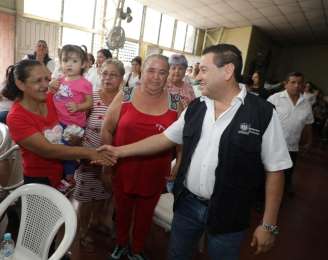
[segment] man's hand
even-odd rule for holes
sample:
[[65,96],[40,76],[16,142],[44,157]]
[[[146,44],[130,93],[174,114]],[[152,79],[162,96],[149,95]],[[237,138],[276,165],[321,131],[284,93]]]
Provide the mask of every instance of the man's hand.
[[112,166],[116,164],[117,162],[117,158],[112,156],[107,150],[102,150],[100,151],[96,150],[91,159],[91,164],[97,164],[105,166]]
[[275,237],[271,232],[264,230],[264,229],[260,224],[255,230],[253,236],[251,244],[251,247],[256,247],[255,255],[257,255],[261,253],[264,253],[268,251],[273,247],[275,239]]
[[77,104],[74,102],[69,102],[65,105],[67,109],[70,113],[73,113],[78,111],[78,104]]

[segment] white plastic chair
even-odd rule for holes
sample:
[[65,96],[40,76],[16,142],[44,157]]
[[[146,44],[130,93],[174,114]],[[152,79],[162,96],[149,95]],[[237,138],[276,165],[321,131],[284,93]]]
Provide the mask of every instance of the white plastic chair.
[[0,161],[2,160],[11,159],[10,162],[10,167],[9,178],[8,182],[6,186],[1,187],[2,190],[10,191],[24,184],[23,176],[22,161],[20,151],[20,149],[18,145],[13,145],[12,139],[11,139],[7,125],[0,123]]
[[67,252],[75,237],[77,226],[77,217],[73,207],[68,199],[58,191],[52,187],[40,184],[27,184],[15,189],[0,205],[0,217],[11,203],[21,197],[22,203],[22,209],[20,226],[13,260],[44,260],[48,259],[48,255],[49,249],[60,227],[65,223],[65,231],[64,236],[58,247],[49,260],[58,260]]
[[[173,216],[174,212],[173,211],[174,197],[172,193],[163,193],[165,194],[161,194],[160,198],[155,208],[153,219],[154,223],[158,225],[163,228],[164,228],[165,231],[170,231],[172,226]],[[205,234],[204,232],[200,239],[198,246],[199,251],[202,252],[204,251],[205,241]],[[171,170],[175,165],[177,160],[173,160],[171,163]]]

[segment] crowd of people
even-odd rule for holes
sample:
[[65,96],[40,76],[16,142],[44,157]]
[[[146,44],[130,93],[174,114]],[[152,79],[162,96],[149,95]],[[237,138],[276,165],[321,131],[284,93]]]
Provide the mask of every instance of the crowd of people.
[[[113,58],[109,49],[98,50],[96,59],[83,47],[68,44],[61,48],[57,67],[49,55],[46,41],[41,40],[36,44],[35,52],[7,69],[5,82],[1,93],[0,112],[1,123],[7,123],[12,138],[21,148],[24,172],[24,183],[42,183],[61,190],[63,185],[74,186],[73,199],[79,202],[79,237],[81,246],[91,251],[96,247],[90,229],[106,229],[106,218],[110,204],[114,208],[113,221],[116,231],[115,247],[109,254],[109,259],[116,260],[126,256],[131,260],[147,259],[144,253],[146,240],[149,234],[155,207],[169,180],[173,183],[174,205],[174,214],[167,258],[174,260],[191,259],[198,240],[204,232],[208,232],[208,253],[211,259],[233,260],[239,258],[240,246],[250,222],[250,210],[259,198],[264,204],[263,220],[254,231],[251,243],[257,254],[270,250],[278,233],[278,212],[284,193],[291,196],[295,193],[292,183],[293,171],[299,149],[308,150],[312,141],[312,124],[317,122],[323,132],[328,125],[327,120],[328,108],[319,90],[315,94],[313,83],[305,81],[304,74],[297,72],[288,73],[282,84],[284,89],[276,93],[266,87],[261,71],[255,71],[244,84],[240,83],[243,63],[240,50],[231,44],[220,44],[208,47],[203,52],[200,62],[190,67],[185,56],[180,53],[167,57],[156,53],[143,59],[138,56],[131,60],[132,70],[126,73],[123,62]],[[171,163],[175,158],[177,164],[171,169]]]

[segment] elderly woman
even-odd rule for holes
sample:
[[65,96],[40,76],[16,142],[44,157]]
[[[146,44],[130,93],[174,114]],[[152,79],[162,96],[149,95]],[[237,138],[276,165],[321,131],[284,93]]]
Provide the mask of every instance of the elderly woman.
[[[114,169],[113,184],[113,188],[116,210],[117,238],[115,248],[111,255],[110,259],[120,259],[128,253],[129,231],[131,224],[134,223],[131,241],[132,241],[131,250],[129,253],[129,259],[146,259],[143,253],[145,241],[151,226],[154,209],[165,186],[166,178],[169,174],[173,151],[171,150],[153,156],[133,157],[120,160]],[[179,98],[168,93],[165,87],[169,69],[167,58],[161,55],[150,55],[144,62],[140,83],[134,88],[125,88],[121,91],[125,92],[117,96],[107,111],[102,129],[102,136],[106,144],[112,143],[117,146],[128,144],[142,139],[149,136],[162,132],[177,119],[180,106],[178,102]]]
[[33,60],[22,60],[13,66],[12,70],[8,74],[3,94],[7,98],[15,101],[7,118],[7,122],[12,139],[20,145],[23,159],[24,183],[41,183],[57,187],[60,183],[63,172],[63,167],[60,160],[64,160],[85,159],[94,160],[98,158],[101,161],[106,162],[105,154],[101,154],[93,148],[67,146],[61,145],[61,140],[63,128],[59,123],[55,107],[53,103],[53,97],[51,93],[48,93],[49,77],[44,67],[40,62]]
[[[94,247],[93,240],[88,233],[89,233],[88,227],[92,226],[98,229],[105,231],[106,226],[101,224],[102,209],[106,208],[106,200],[110,199],[110,194],[106,191],[104,186],[99,177],[101,174],[102,168],[99,166],[91,165],[87,162],[83,162],[75,173],[76,185],[73,197],[79,202],[80,222],[80,231],[81,245],[92,251]],[[93,92],[93,107],[89,115],[86,128],[82,143],[84,147],[99,147],[102,143],[100,131],[106,111],[114,98],[117,94],[123,81],[123,77],[125,72],[123,63],[117,60],[109,59],[102,64],[101,71],[101,87]]]
[[183,81],[188,65],[188,63],[184,55],[177,54],[173,54],[169,59],[169,66],[170,64],[169,75],[167,84],[167,88],[169,92],[169,93],[179,95],[183,106],[184,107],[188,106],[188,105],[195,97],[194,91],[192,87],[188,83]]
[[39,40],[36,45],[34,53],[26,55],[23,59],[36,60],[40,62],[42,64],[48,69],[50,73],[53,73],[55,69],[55,64],[54,60],[49,57],[49,51],[48,47],[47,42],[43,40]]

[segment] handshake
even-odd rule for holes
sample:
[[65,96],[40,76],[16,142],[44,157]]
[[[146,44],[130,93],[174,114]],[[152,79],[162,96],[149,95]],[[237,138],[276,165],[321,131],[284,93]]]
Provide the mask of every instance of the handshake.
[[120,147],[116,147],[109,145],[103,145],[96,149],[96,156],[94,156],[91,160],[91,164],[97,164],[105,166],[114,166],[119,158],[122,157],[121,150],[121,148]]

